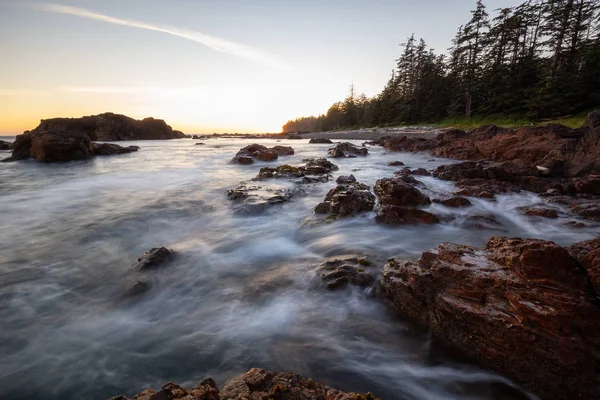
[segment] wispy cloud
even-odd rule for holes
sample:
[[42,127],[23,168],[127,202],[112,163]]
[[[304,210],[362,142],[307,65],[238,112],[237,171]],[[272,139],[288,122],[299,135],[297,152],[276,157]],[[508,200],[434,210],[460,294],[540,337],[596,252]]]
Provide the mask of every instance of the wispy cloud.
[[51,3],[29,3],[36,8],[48,12],[71,15],[118,25],[131,27],[164,33],[193,41],[206,46],[216,51],[260,62],[264,64],[280,68],[286,68],[286,65],[282,63],[270,55],[256,48],[227,40],[196,31],[167,26],[157,25],[135,20],[123,19],[110,16],[81,8],[62,5]]

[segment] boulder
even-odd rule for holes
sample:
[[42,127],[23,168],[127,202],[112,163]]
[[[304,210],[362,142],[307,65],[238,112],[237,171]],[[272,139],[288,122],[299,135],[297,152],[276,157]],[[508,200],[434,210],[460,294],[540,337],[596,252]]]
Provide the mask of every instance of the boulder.
[[0,140],[0,150],[11,150],[13,145],[11,142],[3,141],[5,140]]
[[319,214],[330,214],[330,217],[336,218],[340,217],[353,215],[362,212],[372,211],[375,205],[375,197],[371,192],[369,186],[356,182],[348,184],[341,184],[328,192],[323,203],[321,203],[315,208],[315,212]]
[[385,178],[377,180],[374,189],[374,190],[378,197],[381,205],[391,205],[405,207],[414,207],[432,204],[430,198],[411,185],[397,178]]
[[303,167],[296,167],[288,165],[280,165],[274,168],[270,167],[264,167],[260,169],[259,173],[255,179],[260,180],[275,178],[296,178],[303,177],[307,174]]
[[145,271],[158,268],[163,266],[173,259],[175,253],[171,250],[164,247],[156,247],[158,248],[153,248],[146,252],[140,257],[138,258],[136,263],[134,263],[133,268],[137,271]]
[[[381,292],[403,314],[428,326],[436,337],[445,344],[461,351],[473,360],[487,367],[492,368],[525,385],[544,399],[600,398],[600,377],[597,372],[600,359],[600,311],[597,300],[586,275],[574,258],[580,257],[584,265],[588,259],[596,260],[595,253],[573,250],[573,254],[552,242],[533,239],[517,239],[492,237],[484,249],[445,243],[433,251],[425,252],[417,263],[391,257],[382,269]],[[596,250],[597,243],[580,246]]]
[[344,176],[345,175],[340,176],[336,179],[336,183],[341,184],[348,184],[356,182],[356,178],[351,174],[352,175]]
[[401,161],[393,161],[386,164],[389,166],[404,166],[405,164]]
[[112,113],[105,113],[93,116],[87,116],[79,118],[60,118],[46,119],[41,121],[40,125],[33,130],[34,132],[53,131],[62,131],[74,134],[82,134],[86,135],[93,141],[149,140],[172,139],[186,137],[182,132],[175,131],[163,120],[151,118],[146,118],[142,120],[136,120],[126,116]]
[[271,148],[271,149],[275,151],[279,156],[294,155],[295,151],[294,150],[291,146],[285,146],[277,145]]
[[347,142],[337,144],[334,148],[329,149],[329,155],[334,158],[354,157],[359,156],[364,156],[368,155],[368,149],[365,147],[359,147]]
[[278,153],[274,150],[270,149],[265,146],[257,144],[252,144],[241,149],[234,157],[231,162],[233,163],[246,164],[252,164],[255,158],[262,161],[275,161],[278,157]]
[[139,146],[131,146],[123,147],[115,144],[107,143],[92,143],[92,147],[94,155],[98,156],[115,155],[136,152],[139,150]]
[[306,162],[305,169],[307,174],[316,175],[325,174],[333,171],[338,170],[338,166],[332,163],[324,158],[317,158],[315,159],[309,159],[305,160]]
[[309,140],[309,144],[331,144],[333,143],[330,139],[322,138],[312,138]]
[[433,202],[441,204],[448,207],[456,208],[467,207],[472,205],[471,201],[470,201],[466,198],[457,196],[446,199],[434,199]]
[[430,172],[423,168],[416,168],[418,169],[410,170],[409,170],[412,175],[426,176],[430,176],[432,175]]

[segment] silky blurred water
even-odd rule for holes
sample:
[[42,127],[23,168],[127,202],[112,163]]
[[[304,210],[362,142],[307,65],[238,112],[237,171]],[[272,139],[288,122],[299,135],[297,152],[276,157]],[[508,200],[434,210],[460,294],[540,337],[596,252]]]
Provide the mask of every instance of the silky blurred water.
[[[0,399],[103,399],[121,393],[132,395],[148,386],[159,387],[168,380],[191,386],[210,375],[222,384],[225,379],[254,367],[296,372],[347,390],[370,391],[383,399],[519,399],[528,397],[502,377],[463,362],[435,348],[427,333],[416,329],[366,291],[354,287],[332,293],[321,287],[315,266],[328,257],[361,253],[375,262],[369,270],[376,275],[388,256],[399,255],[411,259],[444,241],[483,246],[492,234],[549,239],[564,245],[593,238],[597,225],[575,230],[562,225],[573,216],[550,220],[522,216],[516,208],[543,201],[529,192],[499,197],[497,201],[473,200],[475,206],[458,210],[435,204],[430,207],[434,213],[453,215],[453,221],[434,226],[382,227],[373,222],[373,212],[327,224],[311,212],[334,185],[333,181],[303,187],[307,193],[258,215],[234,215],[224,191],[254,177],[265,162],[244,166],[228,164],[237,150],[251,142],[237,139],[210,139],[202,147],[192,140],[121,142],[142,147],[137,153],[62,164],[43,164],[30,161],[0,164],[0,205],[2,224],[0,235]],[[368,157],[332,160],[341,168],[334,176],[352,173],[361,182],[371,185],[379,178],[392,176],[397,167],[387,167],[389,161],[400,160],[410,167],[431,169],[451,161],[420,154],[387,153],[373,146]],[[131,271],[131,262],[148,248],[162,245],[176,250],[179,256],[165,268],[141,274]],[[279,163],[300,164],[304,158],[324,156],[329,145],[309,145],[306,140],[257,140],[265,145],[292,145],[297,154],[279,159]],[[424,191],[434,199],[453,189],[452,184],[429,177],[418,177],[426,186]],[[493,215],[503,224],[493,229],[475,229],[465,222],[468,215]],[[151,290],[137,297],[125,297],[126,288],[138,278],[152,282]],[[260,184],[293,187],[293,182],[273,181]]]

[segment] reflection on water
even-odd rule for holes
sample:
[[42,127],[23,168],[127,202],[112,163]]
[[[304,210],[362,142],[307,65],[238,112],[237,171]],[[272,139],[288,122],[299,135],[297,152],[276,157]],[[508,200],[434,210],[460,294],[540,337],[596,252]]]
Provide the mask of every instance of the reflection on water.
[[[376,262],[371,271],[376,274],[386,258],[395,254],[412,258],[444,241],[482,245],[495,234],[552,239],[563,245],[592,238],[595,225],[579,231],[562,226],[566,219],[542,220],[523,217],[515,209],[541,200],[529,193],[501,196],[496,202],[474,200],[474,207],[454,211],[433,203],[432,212],[453,215],[452,221],[436,226],[383,227],[375,224],[370,214],[326,224],[313,216],[312,211],[334,182],[304,187],[307,195],[254,216],[234,215],[223,192],[255,176],[264,162],[245,167],[227,163],[246,141],[219,139],[197,147],[192,140],[127,143],[141,146],[139,153],[50,166],[30,161],[0,164],[0,208],[3,214],[0,235],[0,399],[103,399],[122,392],[131,394],[149,385],[158,386],[169,380],[190,386],[211,375],[219,382],[253,367],[292,371],[321,380],[345,390],[371,391],[385,399],[527,399],[505,379],[440,353],[426,333],[413,328],[365,291],[354,288],[332,293],[320,288],[315,265],[332,255],[363,254]],[[384,153],[382,148],[372,148],[370,157],[336,160],[340,168],[336,175],[353,173],[359,181],[371,185],[379,178],[392,175],[395,168],[386,163],[400,159],[412,168],[431,168],[449,162],[424,155]],[[164,245],[180,253],[171,266],[143,275],[153,288],[135,299],[124,295],[128,286],[140,277],[129,268],[135,257],[149,248]],[[279,158],[282,163],[301,163],[304,158],[325,155],[328,145],[309,145],[304,141],[281,142],[297,149],[294,156]],[[464,219],[473,214],[494,215],[502,225],[491,230],[470,228]],[[419,177],[433,198],[452,189],[452,184],[429,177]]]

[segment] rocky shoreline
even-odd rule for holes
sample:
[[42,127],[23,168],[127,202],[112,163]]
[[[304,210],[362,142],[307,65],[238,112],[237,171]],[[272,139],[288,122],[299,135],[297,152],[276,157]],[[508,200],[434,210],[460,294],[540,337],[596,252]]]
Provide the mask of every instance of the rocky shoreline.
[[[428,328],[441,343],[459,352],[478,364],[507,376],[545,399],[600,398],[600,339],[600,238],[562,247],[551,241],[494,236],[481,248],[446,242],[423,254],[417,261],[393,257],[382,267],[380,277],[364,269],[370,262],[360,258],[335,259],[317,266],[324,289],[335,290],[348,285],[374,289],[379,297],[393,306],[404,316]],[[399,160],[390,164],[399,168],[394,175],[378,179],[372,187],[360,182],[352,175],[339,176],[323,200],[314,207],[315,223],[328,223],[361,215],[383,225],[447,224],[454,216],[436,211],[431,205],[453,209],[466,209],[475,201],[495,202],[504,194],[525,191],[539,194],[545,203],[522,207],[522,214],[530,218],[557,218],[559,211],[556,205],[567,206],[570,215],[594,224],[600,221],[600,115],[598,111],[590,114],[584,127],[573,129],[558,125],[506,129],[486,125],[471,131],[450,130],[438,133],[382,136],[360,146],[348,142],[334,143],[322,154],[337,163],[370,158],[369,146],[381,146],[389,152],[427,152],[431,155],[461,161],[429,169],[410,169]],[[156,391],[149,389],[131,398],[136,400],[273,398],[282,399],[372,399],[371,394],[344,393],[294,374],[252,369],[246,375],[228,380],[220,391],[210,378],[189,391],[171,383]],[[227,191],[223,196],[230,200],[232,213],[255,214],[304,194],[307,187],[328,183],[339,166],[325,158],[311,158],[298,165],[282,164],[261,168],[257,176]],[[107,131],[76,122],[42,122],[40,127],[17,137],[9,161],[32,158],[44,162],[61,162],[137,151],[138,147],[92,142],[103,135],[114,135],[113,124]],[[235,168],[245,168],[256,161],[271,162],[295,153],[293,147],[252,144],[241,149],[231,161]],[[167,248],[157,247],[142,255],[133,268],[139,274],[166,264],[177,255]],[[455,190],[446,196],[433,194],[418,177],[430,177],[453,183]],[[500,224],[489,215],[469,216],[473,228]],[[127,296],[136,296],[152,289],[152,285],[139,279],[127,291]],[[286,181],[286,188],[272,188],[266,184],[272,180]],[[324,137],[313,137],[313,144],[328,144]],[[573,220],[569,227],[577,228],[582,222]],[[123,395],[112,399],[127,400]]]

